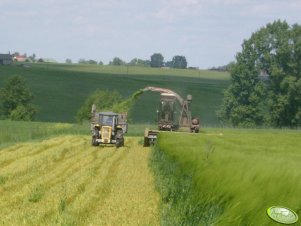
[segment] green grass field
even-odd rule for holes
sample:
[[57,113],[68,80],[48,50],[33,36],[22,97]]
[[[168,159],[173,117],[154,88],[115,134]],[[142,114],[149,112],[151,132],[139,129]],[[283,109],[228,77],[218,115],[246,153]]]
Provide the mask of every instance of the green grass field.
[[[222,91],[226,88],[229,83],[229,75],[225,73],[197,70],[161,69],[150,68],[86,65],[48,64],[29,64],[29,67],[21,67],[17,65],[5,66],[0,66],[0,87],[2,87],[5,79],[12,75],[19,75],[24,77],[35,96],[34,104],[38,105],[39,111],[37,117],[37,121],[65,122],[73,122],[77,111],[83,103],[86,97],[96,89],[111,90],[116,90],[121,93],[124,97],[128,97],[138,90],[147,86],[156,86],[169,88],[177,92],[184,97],[188,94],[193,94],[192,112],[201,118],[203,124],[208,125],[217,125],[217,119],[215,113],[222,101]],[[154,123],[159,99],[159,94],[149,92],[142,95],[138,100],[134,106],[131,113],[133,122],[138,123]]]
[[200,134],[165,133],[161,134],[158,145],[153,154],[152,164],[156,177],[156,183],[161,195],[161,225],[219,225],[223,226],[238,225],[244,226],[249,225],[279,225],[271,220],[266,213],[267,208],[273,206],[284,206],[292,209],[301,215],[301,201],[300,197],[301,191],[301,135],[300,131],[260,130],[243,130],[207,129]]

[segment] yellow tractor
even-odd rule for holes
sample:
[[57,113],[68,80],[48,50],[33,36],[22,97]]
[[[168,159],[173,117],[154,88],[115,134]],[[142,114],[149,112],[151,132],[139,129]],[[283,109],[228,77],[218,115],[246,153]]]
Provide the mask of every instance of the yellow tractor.
[[128,126],[126,122],[127,114],[125,113],[120,114],[112,112],[96,112],[96,107],[94,104],[92,107],[91,127],[92,137],[92,146],[98,146],[101,144],[115,144],[117,148],[118,147],[124,146],[124,135],[127,131]]

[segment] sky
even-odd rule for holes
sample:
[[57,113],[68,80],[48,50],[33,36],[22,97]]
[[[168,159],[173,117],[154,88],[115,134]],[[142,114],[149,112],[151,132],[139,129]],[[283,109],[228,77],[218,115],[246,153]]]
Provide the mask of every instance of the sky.
[[176,55],[185,56],[189,66],[204,69],[212,67],[225,65],[235,60],[235,56],[240,50],[244,39],[248,39],[255,32],[265,25],[278,19],[287,21],[291,25],[296,23],[301,24],[301,0],[165,0],[52,0],[0,0],[0,53],[17,52],[29,55],[35,54],[37,58],[53,58],[62,63],[69,57],[75,64],[80,59],[91,59],[108,64],[114,57],[118,57],[127,62],[136,57],[148,61],[153,53],[161,53],[166,61],[170,61]]

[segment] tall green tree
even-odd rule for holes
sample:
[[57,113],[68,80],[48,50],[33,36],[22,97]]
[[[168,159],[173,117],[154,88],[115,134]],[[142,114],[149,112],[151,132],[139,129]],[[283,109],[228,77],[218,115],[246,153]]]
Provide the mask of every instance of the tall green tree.
[[97,110],[102,111],[112,111],[112,107],[117,104],[123,101],[123,99],[121,95],[116,91],[97,90],[93,92],[93,93],[89,95],[77,113],[76,118],[78,122],[81,122],[85,120],[90,120],[91,118],[91,108],[94,103],[97,107]]
[[96,66],[97,62],[98,61],[93,60],[90,60],[86,63],[91,64],[95,64]]
[[112,60],[114,61],[109,62],[110,65],[121,66],[121,65],[125,65],[125,63],[121,58],[117,57],[116,57]]
[[66,65],[67,64],[72,64],[72,60],[68,58],[65,60]]
[[262,49],[262,53],[259,57],[259,64],[269,77],[268,84],[268,98],[269,96],[268,105],[270,114],[269,115],[269,122],[274,126],[281,127],[285,126],[296,127],[301,125],[301,46],[301,26],[297,25],[289,26],[286,22],[276,21],[275,23],[269,24],[258,32],[258,38],[260,41],[256,46],[257,50]]
[[133,66],[149,67],[150,65],[149,66],[150,62],[148,60],[144,60],[137,58],[135,58],[131,60],[128,64],[128,65]]
[[249,42],[245,42],[243,45],[243,51],[236,56],[237,62],[231,68],[231,83],[226,92],[225,90],[223,103],[220,110],[218,112],[218,116],[221,121],[228,122],[234,126],[253,127],[262,124],[264,117],[262,103],[262,98],[264,97],[265,91],[263,82],[259,79],[259,70],[254,67],[254,62],[255,58],[254,53]]
[[[301,125],[301,64],[301,29],[300,25],[289,26],[285,21],[277,21],[269,24],[252,34],[251,38],[244,41],[242,47],[242,52],[237,54],[236,61],[231,70],[231,84],[225,94],[222,106],[218,114],[221,119],[230,122],[234,125],[240,125],[252,121],[253,124],[261,124],[263,116],[263,110],[262,105],[265,104],[268,113],[267,120],[271,125],[279,127],[286,126],[295,127]],[[268,78],[265,88],[266,91],[263,90],[262,75]],[[253,116],[250,116],[251,111]]]
[[163,67],[164,65],[164,58],[161,53],[155,53],[151,56],[151,60],[150,65],[152,67]]
[[5,86],[0,90],[0,95],[1,107],[4,117],[9,118],[13,120],[33,120],[37,111],[35,107],[33,107],[32,102],[34,98],[33,94],[27,86],[25,81],[22,77],[18,76],[14,76],[9,78],[6,82]]
[[172,67],[175,68],[183,69],[187,68],[187,61],[185,56],[180,56],[176,55],[178,56],[174,56],[172,60]]

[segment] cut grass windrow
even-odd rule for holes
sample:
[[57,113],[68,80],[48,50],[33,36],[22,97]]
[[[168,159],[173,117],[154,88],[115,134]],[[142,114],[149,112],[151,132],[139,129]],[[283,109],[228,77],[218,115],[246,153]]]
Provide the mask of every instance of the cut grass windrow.
[[144,222],[148,225],[158,225],[158,215],[157,210],[158,196],[154,189],[152,176],[147,167],[149,149],[141,147],[138,143],[138,138],[127,138],[125,147],[117,149],[113,146],[103,147],[91,147],[89,136],[73,136],[69,135],[54,138],[40,142],[19,144],[1,149],[0,198],[0,222],[4,225],[117,225],[125,221],[130,225],[137,225],[137,222]]

